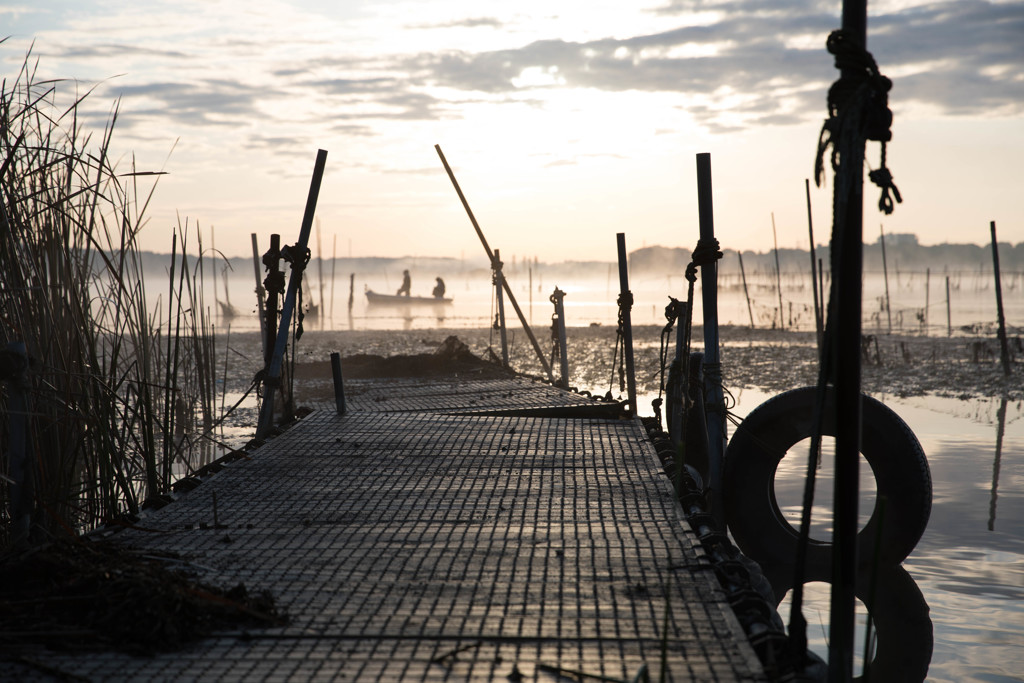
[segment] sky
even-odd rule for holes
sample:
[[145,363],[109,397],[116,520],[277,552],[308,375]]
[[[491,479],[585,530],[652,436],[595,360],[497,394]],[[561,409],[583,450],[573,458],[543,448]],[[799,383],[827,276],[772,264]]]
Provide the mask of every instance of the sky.
[[[840,24],[841,3],[812,0],[520,0],[514,3],[489,0],[146,0],[0,0],[0,67],[5,78],[15,77],[30,47],[38,76],[68,79],[57,86],[68,96],[87,91],[87,123],[100,132],[118,101],[114,140],[125,167],[162,171],[139,246],[169,253],[172,228],[183,220],[215,232],[216,247],[230,257],[251,254],[251,232],[265,245],[274,231],[287,243],[297,238],[318,148],[329,152],[317,209],[325,255],[481,258],[484,252],[433,147],[441,146],[491,247],[518,258],[612,261],[617,232],[625,233],[628,250],[655,245],[693,247],[698,237],[696,154],[711,154],[715,231],[723,247],[735,249],[807,248],[809,237],[804,179],[810,178],[815,243],[827,243],[831,228],[831,173],[821,189],[813,184],[814,158],[829,86],[838,75],[824,40]],[[890,233],[916,233],[923,244],[988,242],[990,221],[996,221],[1000,242],[1024,243],[1024,0],[894,0],[869,4],[868,48],[894,85],[889,101],[895,116],[886,160],[904,200],[890,217],[876,211],[877,189],[865,186],[865,242]],[[880,163],[877,143],[866,150],[870,169]]]

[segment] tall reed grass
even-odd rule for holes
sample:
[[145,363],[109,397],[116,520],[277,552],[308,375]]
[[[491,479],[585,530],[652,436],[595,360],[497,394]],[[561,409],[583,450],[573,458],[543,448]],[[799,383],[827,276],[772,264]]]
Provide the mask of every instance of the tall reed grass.
[[[133,159],[113,160],[111,145],[119,108],[115,101],[103,131],[94,137],[83,124],[86,95],[74,95],[64,107],[58,89],[74,87],[73,83],[38,79],[30,51],[16,77],[3,80],[0,96],[0,343],[25,342],[31,362],[28,373],[29,415],[28,453],[35,486],[31,525],[33,539],[78,532],[125,513],[137,513],[146,502],[160,499],[178,475],[189,473],[215,421],[213,320],[202,297],[203,259],[199,231],[179,222],[168,231],[173,238],[167,295],[151,314],[147,302],[137,239],[160,172],[138,171]],[[0,446],[3,450],[3,472],[8,472],[8,399],[0,399]],[[23,540],[12,537],[11,514],[3,505],[0,546]],[[194,232],[199,256],[188,258],[189,231]],[[7,502],[9,481],[0,482]]]

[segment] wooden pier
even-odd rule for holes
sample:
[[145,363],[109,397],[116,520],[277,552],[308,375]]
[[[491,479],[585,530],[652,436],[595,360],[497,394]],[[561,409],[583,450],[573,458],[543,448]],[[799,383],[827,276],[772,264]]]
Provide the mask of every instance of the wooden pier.
[[645,665],[652,680],[693,681],[766,681],[761,665],[682,512],[639,420],[580,417],[573,410],[525,410],[593,404],[591,399],[523,378],[479,381],[437,379],[347,382],[348,413],[342,417],[326,404],[245,457],[232,462],[166,507],[146,514],[137,526],[112,535],[118,542],[180,556],[206,583],[270,591],[290,620],[286,626],[218,634],[182,651],[141,658],[118,653],[44,653],[45,669],[9,661],[0,662],[0,679],[59,679],[62,672],[74,680],[204,680],[505,681],[634,680]]

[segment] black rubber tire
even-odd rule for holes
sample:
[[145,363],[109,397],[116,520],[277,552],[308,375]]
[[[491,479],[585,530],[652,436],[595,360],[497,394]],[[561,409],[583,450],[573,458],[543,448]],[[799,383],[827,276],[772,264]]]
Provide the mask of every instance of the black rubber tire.
[[[779,463],[793,445],[811,436],[816,387],[803,387],[775,396],[753,410],[737,429],[728,446],[723,476],[723,491],[726,522],[740,550],[760,563],[792,565],[796,552],[798,532],[785,518],[776,499],[774,481]],[[911,553],[926,529],[932,502],[932,482],[927,459],[916,436],[897,414],[875,399],[863,395],[861,452],[873,471],[877,490],[876,503],[869,520],[858,536],[858,564],[862,567],[872,567],[880,520],[878,499],[885,496],[884,526],[881,530],[880,561],[887,565],[898,565]],[[835,391],[827,389],[822,435],[835,436]],[[811,539],[807,549],[810,563],[829,562],[832,543]],[[807,452],[798,455],[805,461]]]

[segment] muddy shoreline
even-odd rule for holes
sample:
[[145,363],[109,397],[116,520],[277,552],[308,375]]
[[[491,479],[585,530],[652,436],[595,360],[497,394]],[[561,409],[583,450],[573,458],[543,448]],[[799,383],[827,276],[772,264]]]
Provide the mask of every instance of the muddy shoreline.
[[[995,335],[957,334],[947,337],[904,335],[865,335],[862,346],[862,382],[865,393],[895,395],[903,397],[932,395],[962,399],[1005,396],[1012,401],[1024,399],[1024,387],[1019,380],[1020,359],[1024,357],[1019,329],[1013,331],[1010,338],[1012,374],[1007,378],[1000,361],[1000,347]],[[728,389],[754,388],[777,392],[816,383],[818,369],[815,332],[764,330],[724,325],[720,331],[723,382]],[[367,353],[385,357],[433,353],[451,334],[457,336],[477,358],[489,357],[489,348],[500,354],[500,341],[495,331],[484,329],[441,329],[400,331],[308,331],[297,345],[297,377],[329,379],[329,367],[324,363],[335,350],[345,358]],[[618,376],[611,382],[615,331],[613,327],[570,328],[567,335],[571,385],[597,393],[618,393]],[[656,392],[659,385],[660,327],[643,326],[633,329],[638,391]],[[516,371],[533,375],[544,374],[531,344],[522,330],[510,332],[511,365]],[[548,329],[534,330],[542,350],[550,360],[551,339]],[[703,349],[703,328],[693,327],[692,349]],[[303,400],[302,380],[297,387],[298,400]],[[674,331],[669,351],[674,352]]]

